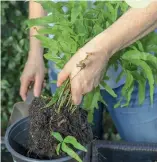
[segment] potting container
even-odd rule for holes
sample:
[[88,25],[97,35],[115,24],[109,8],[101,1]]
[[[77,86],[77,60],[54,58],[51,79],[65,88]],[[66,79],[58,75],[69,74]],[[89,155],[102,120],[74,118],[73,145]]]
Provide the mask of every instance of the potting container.
[[157,159],[157,144],[153,143],[142,143],[116,142],[104,141],[100,140],[98,141],[94,141],[92,145],[92,153],[91,162],[155,162]]
[[[43,160],[32,158],[30,158],[26,156],[29,150],[28,151],[25,147],[28,141],[28,137],[29,123],[29,117],[27,117],[20,120],[19,120],[10,126],[7,130],[5,136],[5,143],[6,147],[8,150],[12,155],[14,162],[75,162],[77,161],[73,159],[69,156],[64,157],[59,159],[49,160],[50,159]],[[91,161],[89,160],[90,156],[88,154],[90,154],[88,151],[87,155],[85,156],[83,152],[78,152],[78,153],[81,158],[81,160],[84,156],[84,161],[87,162]],[[88,149],[90,152],[90,146],[87,147],[89,147]],[[31,155],[34,157],[35,157],[35,155]]]

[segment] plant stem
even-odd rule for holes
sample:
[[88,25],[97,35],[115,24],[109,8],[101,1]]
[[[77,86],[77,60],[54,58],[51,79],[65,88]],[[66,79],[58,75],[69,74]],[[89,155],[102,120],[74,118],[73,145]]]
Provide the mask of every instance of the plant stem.
[[67,85],[68,85],[69,81],[69,79],[68,79],[65,84],[65,88],[64,86],[63,90],[60,95],[58,101],[58,103],[62,102],[60,101],[63,94]]
[[66,105],[66,108],[68,106],[71,100],[72,96],[70,94],[68,101]]

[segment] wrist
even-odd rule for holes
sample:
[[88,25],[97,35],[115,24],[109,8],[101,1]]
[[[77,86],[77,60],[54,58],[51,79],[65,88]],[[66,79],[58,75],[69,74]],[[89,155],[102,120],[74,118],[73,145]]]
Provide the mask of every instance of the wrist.
[[28,56],[28,60],[32,62],[37,62],[35,61],[39,62],[42,62],[43,60],[43,50],[37,49],[32,49],[31,51],[30,49]]
[[110,27],[104,31],[97,36],[101,38],[97,38],[99,39],[99,43],[102,49],[101,50],[103,53],[104,51],[104,54],[108,56],[109,59],[118,51],[120,50],[123,43],[124,42],[123,39],[118,39],[120,38],[115,36],[117,35],[114,35],[114,33]]
[[99,34],[93,39],[95,43],[95,47],[96,51],[95,52],[99,53],[103,56],[101,57],[110,58],[114,53],[114,51],[112,41],[113,41],[111,36],[106,30],[104,31],[103,32]]

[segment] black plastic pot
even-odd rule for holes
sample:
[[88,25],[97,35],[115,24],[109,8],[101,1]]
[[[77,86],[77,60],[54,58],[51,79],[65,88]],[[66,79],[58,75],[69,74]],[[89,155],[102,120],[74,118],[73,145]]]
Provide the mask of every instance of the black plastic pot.
[[[52,160],[43,160],[30,158],[25,156],[27,154],[28,150],[26,150],[24,146],[27,144],[28,138],[29,121],[29,117],[22,119],[18,121],[13,124],[7,129],[5,137],[5,141],[6,147],[10,153],[11,153],[13,158],[15,162],[76,162],[76,160],[75,160],[70,157],[69,156],[58,159]],[[90,156],[88,155],[85,156],[82,152],[78,152],[79,155],[82,159],[84,156],[84,160],[82,161],[89,162],[90,162]],[[87,147],[89,147],[89,151],[90,151],[90,146]],[[87,153],[90,154],[89,152]]]
[[153,143],[155,144],[149,143],[151,144],[145,143],[136,143],[120,142],[100,141],[102,140],[93,142],[92,149],[92,158],[91,162],[155,162],[157,159],[157,144]]

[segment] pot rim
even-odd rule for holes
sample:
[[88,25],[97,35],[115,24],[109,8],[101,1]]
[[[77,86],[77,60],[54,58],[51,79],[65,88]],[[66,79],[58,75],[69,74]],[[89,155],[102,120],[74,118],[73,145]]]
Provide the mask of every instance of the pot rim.
[[5,144],[7,149],[11,154],[13,157],[16,157],[20,159],[25,160],[28,162],[40,162],[38,161],[43,162],[61,162],[66,161],[72,159],[72,157],[68,156],[61,158],[57,159],[45,160],[36,159],[30,158],[20,154],[13,149],[9,142],[9,135],[11,131],[14,127],[16,127],[20,124],[26,121],[26,119],[27,121],[29,117],[26,117],[18,120],[7,128],[5,135]]

